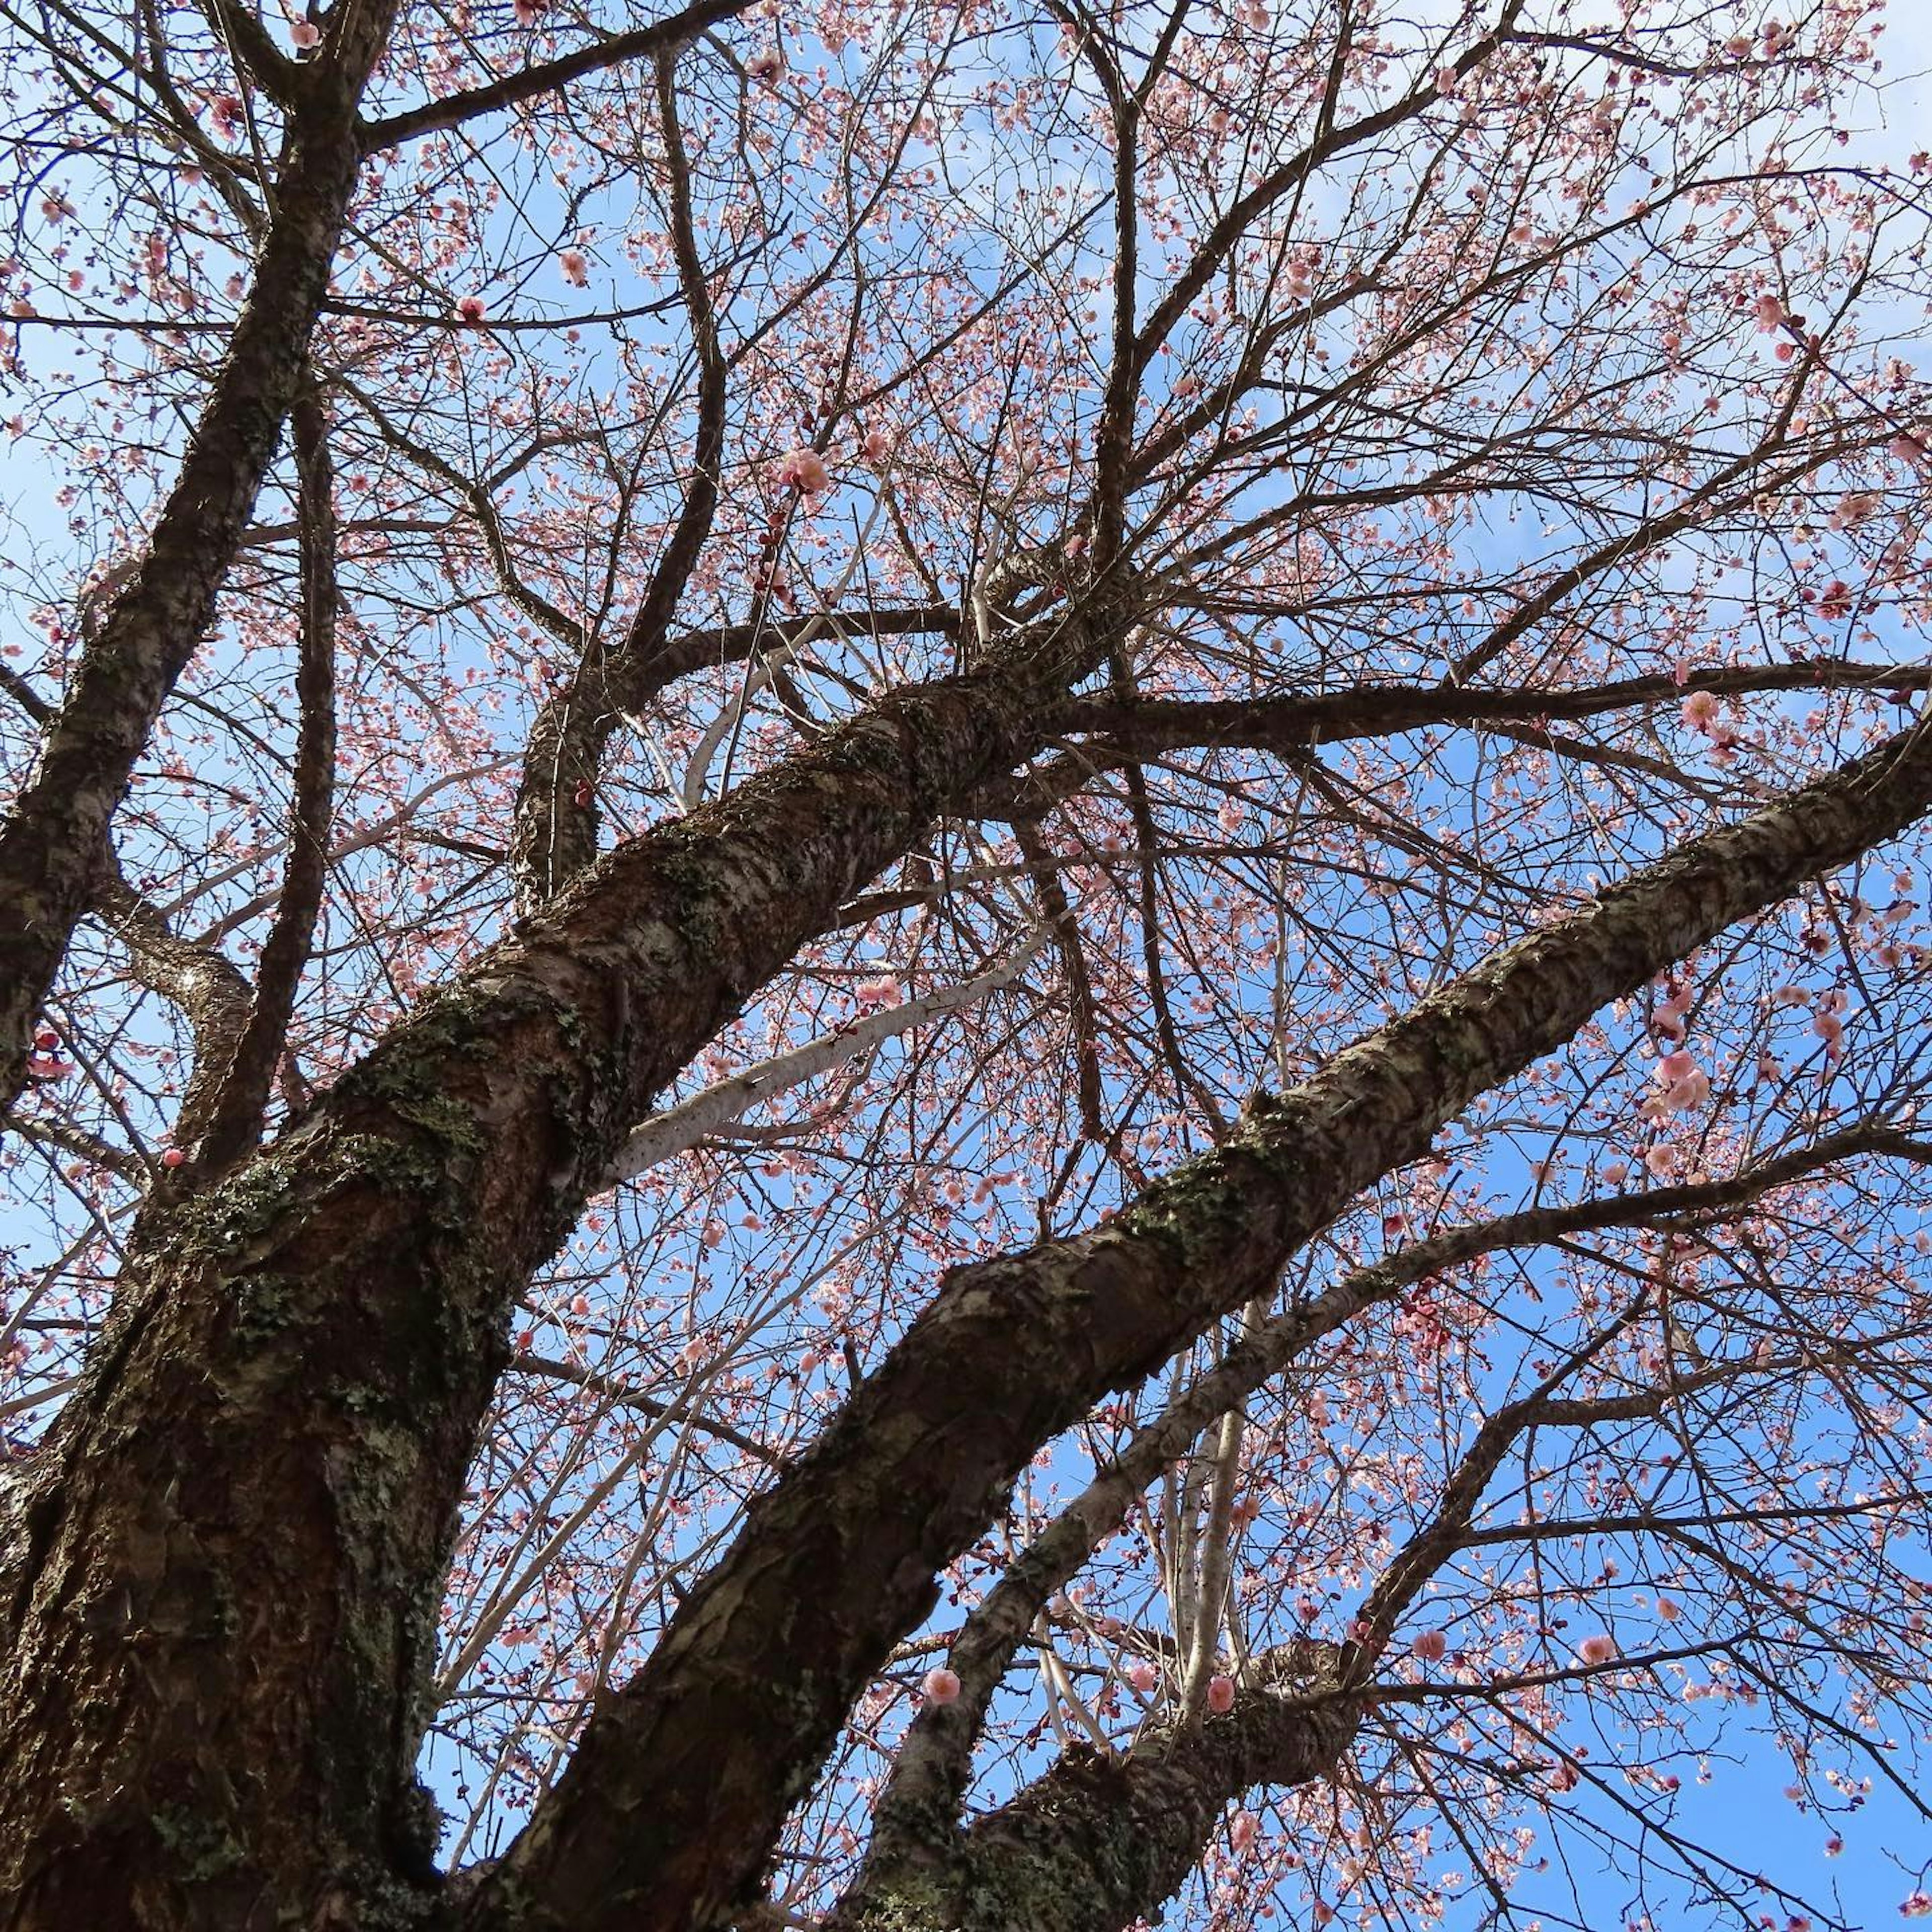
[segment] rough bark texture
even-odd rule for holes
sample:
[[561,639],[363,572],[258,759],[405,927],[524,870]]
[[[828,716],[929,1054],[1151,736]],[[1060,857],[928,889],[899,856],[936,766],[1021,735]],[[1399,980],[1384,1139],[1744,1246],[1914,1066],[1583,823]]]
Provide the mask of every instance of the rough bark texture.
[[[886,698],[812,751],[610,856],[382,1045],[250,1165],[157,1216],[80,1393],[10,1496],[0,1556],[0,1887],[14,1926],[255,1926],[291,1910],[317,1924],[406,1924],[433,1896],[422,1804],[412,1779],[433,1618],[472,1435],[504,1360],[505,1317],[530,1273],[560,1241],[653,1094],[759,984],[941,810],[1033,749],[1054,698],[1100,657],[1119,608],[1016,634],[976,671]],[[856,1690],[932,1601],[934,1574],[980,1533],[1033,1448],[1270,1280],[1286,1252],[1479,1091],[1563,1039],[1595,1008],[1730,922],[1906,824],[1932,800],[1932,742],[1911,735],[1742,826],[1701,842],[1518,946],[1354,1049],[1106,1228],[960,1271],[819,1445],[755,1508],[742,1543],[684,1610],[652,1664],[592,1725],[570,1773],[464,1908],[474,1925],[577,1928],[715,1924],[744,1894]]]
[[952,1270],[933,1304],[811,1450],[752,1510],[740,1541],[687,1602],[644,1670],[590,1724],[568,1771],[478,1895],[471,1923],[566,1928],[709,1927],[729,1918],[754,1880],[789,1806],[806,1787],[854,1697],[936,1600],[935,1576],[982,1531],[1031,1453],[1106,1394],[1149,1374],[1214,1319],[1270,1287],[1285,1260],[1367,1184],[1425,1151],[1436,1130],[1474,1097],[1565,1040],[1595,1010],[1742,917],[1910,823],[1932,803],[1932,734],[1916,730],[1743,823],[1694,842],[1491,960],[1341,1054],[1301,1089],[1256,1109],[1230,1140],[1153,1188],[1114,1222],[1080,1236]]
[[1037,718],[1099,649],[1087,628],[1062,624],[1025,635],[980,671],[888,698],[807,755],[609,858],[554,909],[404,1026],[252,1163],[150,1219],[147,1251],[128,1271],[82,1390],[14,1489],[0,1562],[0,1888],[17,1927],[241,1925],[272,1922],[277,1899],[355,1900],[359,1925],[406,1918],[429,1862],[412,1774],[435,1610],[474,1430],[505,1360],[504,1324],[529,1275],[560,1242],[652,1096],[752,992],[944,806],[1033,748]]
[[[544,704],[533,722],[523,762],[513,829],[510,864],[521,906],[533,910],[594,863],[597,853],[599,818],[594,802],[578,806],[580,788],[594,787],[604,751],[616,731],[674,682],[706,669],[744,662],[758,651],[777,651],[824,626],[818,616],[767,625],[740,624],[667,638],[668,610],[654,611],[646,602],[616,650],[592,649],[566,689]],[[864,626],[868,635],[955,632],[958,613],[948,605],[934,605],[867,614]]]
[[0,1112],[12,1105],[23,1083],[32,1031],[75,925],[93,902],[110,825],[160,710],[206,630],[295,396],[360,164],[356,104],[389,33],[398,0],[352,0],[332,36],[330,60],[304,74],[276,183],[274,216],[256,263],[250,291],[207,404],[189,440],[180,475],[158,519],[139,566],[84,650],[60,711],[48,726],[34,775],[0,830]]
[[1196,1865],[1218,1819],[1229,1802],[1258,1786],[1298,1784],[1330,1772],[1355,1737],[1365,1706],[1338,1688],[1339,1656],[1332,1647],[1310,1642],[1286,1647],[1258,1660],[1256,1682],[1226,1714],[1143,1738],[1125,1758],[1106,1758],[1077,1748],[1008,1804],[959,1833],[947,1818],[932,1820],[932,1856],[920,1865],[902,1864],[846,1901],[830,1922],[838,1932],[1111,1932],[1156,1913]]
[[1442,1231],[1338,1280],[1318,1296],[1246,1333],[1214,1369],[1198,1378],[1142,1430],[1012,1562],[999,1582],[974,1607],[950,1647],[946,1661],[962,1681],[956,1700],[923,1705],[899,1742],[889,1778],[873,1808],[866,1864],[859,1888],[870,1888],[873,1873],[928,1860],[936,1820],[956,1820],[966,1801],[974,1747],[992,1699],[1040,1612],[1125,1520],[1139,1498],[1211,1426],[1314,1345],[1368,1307],[1486,1251],[1534,1245],[1590,1229],[1707,1215],[1749,1201],[1796,1178],[1864,1154],[1918,1160],[1924,1148],[1894,1132],[1861,1130],[1826,1138],[1807,1149],[1753,1166],[1721,1182],[1672,1187],[1525,1212]]

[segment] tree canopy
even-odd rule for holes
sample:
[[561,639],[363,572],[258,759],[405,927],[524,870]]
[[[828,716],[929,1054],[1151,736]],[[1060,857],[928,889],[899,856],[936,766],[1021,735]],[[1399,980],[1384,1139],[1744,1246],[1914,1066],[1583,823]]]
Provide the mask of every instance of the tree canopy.
[[[1928,158],[1886,142],[1882,4],[1535,0],[707,0],[647,19],[583,0],[336,0],[308,10],[6,0],[0,335],[10,450],[0,663],[0,1924],[11,1928],[1117,1932],[1140,1924],[1852,1926],[1870,1906],[1932,1916],[1917,1739],[1932,1727],[1929,1003]],[[1779,1766],[1792,1830],[1743,1829],[1702,1793],[1733,1758]]]

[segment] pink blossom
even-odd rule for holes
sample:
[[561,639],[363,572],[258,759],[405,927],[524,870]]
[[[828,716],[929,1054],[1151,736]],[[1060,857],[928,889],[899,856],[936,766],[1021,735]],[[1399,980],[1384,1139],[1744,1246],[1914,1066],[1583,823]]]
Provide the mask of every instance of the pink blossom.
[[1235,1686],[1232,1678],[1224,1674],[1217,1674],[1210,1678],[1207,1690],[1207,1704],[1210,1711],[1216,1714],[1225,1714],[1232,1708],[1235,1698]]
[[902,996],[898,976],[889,972],[858,982],[854,990],[860,1007],[869,1010],[892,1006],[900,1003]]
[[1925,460],[1926,453],[1924,446],[1916,436],[1907,433],[1901,433],[1892,438],[1887,445],[1887,454],[1894,460],[1918,466]]
[[1441,1660],[1446,1654],[1448,1646],[1445,1634],[1441,1631],[1432,1630],[1418,1633],[1412,1640],[1411,1647],[1412,1654],[1422,1660],[1432,1662]]
[[1153,1692],[1160,1682],[1160,1671],[1150,1660],[1138,1660],[1129,1666],[1126,1672],[1126,1680],[1136,1691],[1145,1695]]
[[1699,690],[1688,694],[1682,702],[1680,710],[1681,720],[1687,727],[1700,730],[1708,730],[1719,714],[1720,706],[1717,697],[1709,691]]
[[482,298],[473,294],[460,298],[455,306],[457,316],[464,322],[474,324],[481,321],[485,314],[485,305]]
[[534,26],[547,9],[549,0],[513,0],[513,10],[514,16],[519,23],[526,27]]
[[782,52],[774,47],[762,50],[750,57],[746,63],[746,73],[752,80],[774,85],[784,71],[785,64]]
[[1610,1635],[1600,1634],[1585,1638],[1578,1646],[1577,1654],[1583,1663],[1588,1665],[1599,1666],[1612,1660],[1617,1654],[1616,1646]]
[[792,449],[778,460],[773,472],[777,483],[803,494],[815,494],[830,486],[830,474],[822,458],[815,452],[803,447]]
[[1767,292],[1759,296],[1752,304],[1753,314],[1760,330],[1768,332],[1775,329],[1785,321],[1786,313],[1782,303],[1777,296]]
[[874,428],[866,432],[862,441],[862,454],[868,462],[875,464],[883,460],[888,454],[890,446],[890,440],[884,429]]
[[182,1148],[171,1147],[161,1155],[161,1164],[166,1168],[172,1169],[178,1168],[185,1163],[187,1155]]
[[290,40],[298,50],[309,50],[319,44],[322,37],[320,28],[312,22],[306,19],[300,19],[293,22],[290,28]]
[[944,1666],[936,1666],[926,1672],[922,1682],[922,1689],[926,1700],[936,1705],[948,1705],[958,1698],[962,1689],[961,1680],[956,1672]]
[[1660,1619],[1666,1622],[1675,1622],[1682,1614],[1681,1606],[1671,1599],[1660,1596],[1655,1601],[1655,1610]]
[[566,249],[560,252],[558,259],[560,267],[566,280],[573,286],[581,288],[587,285],[588,263],[586,257],[579,250]]
[[1229,1838],[1231,1846],[1237,1852],[1244,1852],[1252,1845],[1256,1835],[1257,1822],[1252,1812],[1244,1810],[1237,1813],[1230,1824]]

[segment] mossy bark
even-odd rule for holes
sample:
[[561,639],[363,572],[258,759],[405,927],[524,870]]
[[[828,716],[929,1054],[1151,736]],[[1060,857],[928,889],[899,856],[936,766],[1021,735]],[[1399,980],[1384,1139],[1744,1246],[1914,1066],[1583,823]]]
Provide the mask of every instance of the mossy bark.
[[505,1324],[530,1275],[559,1245],[652,1097],[743,1001],[945,805],[1033,748],[1038,718],[1096,648],[1088,632],[1063,625],[1024,638],[982,670],[890,698],[814,750],[705,811],[628,846],[390,1036],[275,1144],[230,1176],[153,1207],[84,1384],[25,1473],[14,1479],[0,1544],[0,1891],[15,1927],[250,1925],[339,1910],[373,1925],[378,1874],[384,1913],[420,1908],[430,1874],[412,1775],[431,1629],[473,1437],[505,1359]]
[[1364,1709],[1360,1700],[1279,1674],[1243,1693],[1226,1715],[1208,1717],[1198,1728],[1154,1734],[1123,1758],[1106,1758],[1077,1748],[1007,1804],[962,1832],[950,1820],[934,1821],[931,1856],[871,1870],[829,1922],[828,1932],[1111,1932],[1156,1913],[1196,1868],[1227,1804],[1257,1787],[1301,1784],[1330,1773],[1354,1738]]
[[752,1888],[786,1814],[830,1750],[851,1701],[936,1600],[936,1576],[994,1519],[1017,1473],[1037,1448],[1112,1390],[1132,1387],[1216,1318],[1269,1288],[1294,1251],[1384,1172],[1426,1151],[1435,1132],[1471,1100],[1566,1040],[1593,1012],[1740,918],[1904,826],[1932,803],[1932,734],[1913,733],[1739,825],[1698,841],[1474,969],[1450,988],[1342,1053],[1300,1090],[1252,1108],[1228,1142],[1155,1186],[1115,1221],[1077,1237],[952,1270],[933,1303],[814,1445],[753,1508],[740,1542],[688,1601],[644,1670],[590,1726],[569,1768],[502,1864],[478,1888],[470,1923],[667,1932],[726,1922]]

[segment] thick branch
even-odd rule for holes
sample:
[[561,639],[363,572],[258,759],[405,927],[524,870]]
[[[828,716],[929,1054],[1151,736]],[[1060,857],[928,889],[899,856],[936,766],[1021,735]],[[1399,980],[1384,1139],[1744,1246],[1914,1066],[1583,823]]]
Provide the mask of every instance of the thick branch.
[[1095,1548],[1120,1528],[1147,1488],[1212,1425],[1321,1340],[1370,1307],[1388,1303],[1415,1282],[1465,1264],[1479,1254],[1548,1243],[1577,1233],[1615,1226],[1682,1222],[1737,1210],[1789,1183],[1862,1155],[1923,1160],[1925,1148],[1894,1130],[1877,1126],[1850,1130],[1748,1168],[1724,1180],[1540,1208],[1443,1230],[1342,1277],[1311,1302],[1292,1307],[1241,1337],[1218,1366],[1197,1379],[1144,1426],[1028,1546],[971,1612],[951,1645],[946,1660],[962,1682],[956,1700],[924,1706],[908,1729],[874,1812],[869,1860],[886,1868],[922,1856],[938,1818],[950,1826],[964,1803],[974,1748],[993,1696],[1034,1621],[1051,1598],[1078,1574]]
[[676,50],[706,29],[743,14],[753,0],[700,0],[700,3],[648,26],[606,37],[565,56],[536,64],[476,88],[464,90],[362,126],[362,151],[370,153],[563,89],[577,79],[629,62],[651,60]]
[[294,412],[293,433],[299,484],[301,618],[296,690],[299,715],[290,816],[290,851],[279,906],[262,948],[250,1016],[236,1045],[198,1153],[196,1178],[222,1170],[258,1143],[302,976],[310,955],[328,874],[335,751],[334,657],[338,602],[332,474],[322,400],[311,375],[306,377]]
[[255,267],[253,285],[210,397],[189,440],[180,475],[126,584],[86,646],[58,716],[48,725],[34,773],[0,830],[0,1110],[10,1106],[22,1084],[32,1032],[75,925],[92,901],[112,818],[160,710],[214,616],[218,594],[244,534],[295,394],[359,166],[354,104],[387,39],[397,0],[354,0],[334,28],[330,67],[310,74],[277,183],[275,214]]
[[[757,988],[946,808],[1036,749],[1045,712],[1101,656],[1119,605],[1015,634],[974,672],[887,695],[813,748],[706,808],[617,850],[340,1079],[276,1145],[154,1218],[152,1240],[123,1276],[85,1388],[64,1410],[22,1479],[34,1533],[0,1549],[0,1884],[48,1924],[232,1924],[242,1899],[323,1887],[350,1865],[429,1876],[432,1864],[412,1770],[427,1706],[434,1615],[473,1438],[506,1360],[505,1324],[529,1277],[560,1244],[653,1097]],[[26,1717],[78,1682],[95,1686],[99,1723],[43,1726]],[[225,1847],[218,1882],[195,1855],[208,1841]]]
[[1354,1738],[1365,1706],[1337,1694],[1333,1647],[1303,1642],[1284,1646],[1256,1660],[1254,1685],[1239,1695],[1232,1710],[1192,1730],[1156,1731],[1121,1759],[1072,1750],[1012,1800],[956,1837],[928,1868],[907,1870],[851,1899],[831,1922],[841,1932],[1110,1932],[1154,1916],[1194,1868],[1227,1803],[1258,1786],[1294,1786],[1330,1773]]
[[1532,728],[1540,721],[1586,718],[1625,710],[1676,704],[1694,691],[1726,695],[1834,689],[1916,692],[1932,687],[1932,667],[1922,664],[1869,664],[1848,659],[1810,659],[1784,664],[1694,670],[1681,683],[1668,674],[1634,677],[1572,689],[1462,688],[1445,685],[1364,685],[1331,693],[1284,692],[1225,700],[1132,700],[1086,696],[1067,701],[1052,722],[1062,734],[1087,734],[1077,753],[1048,765],[1017,786],[1005,809],[1036,814],[1079,788],[1096,770],[1190,748],[1249,749],[1297,758],[1321,745],[1438,728],[1508,724]]
[[727,368],[719,343],[705,266],[698,253],[691,204],[691,177],[676,109],[674,52],[665,52],[656,59],[657,103],[669,176],[670,233],[688,328],[699,370],[697,418],[684,500],[641,598],[628,636],[610,657],[594,644],[563,691],[547,703],[532,728],[520,786],[512,847],[513,874],[520,904],[532,910],[593,862],[597,850],[597,820],[592,790],[602,752],[618,720],[611,690],[645,682],[645,665],[662,657],[664,638],[709,535],[718,500],[725,418]]
[[1109,1390],[1132,1386],[1220,1316],[1271,1287],[1287,1257],[1384,1172],[1425,1152],[1437,1130],[1478,1096],[1568,1040],[1593,1012],[1740,919],[1904,827],[1932,804],[1932,735],[1915,730],[1741,824],[1699,839],[1491,959],[1338,1057],[1301,1089],[1254,1108],[1227,1142],[1154,1187],[1116,1220],[1081,1235],[950,1270],[934,1302],[808,1454],[754,1508],[740,1543],[687,1603],[640,1676],[590,1726],[569,1768],[478,1896],[472,1924],[500,1924],[513,1899],[536,1926],[683,1928],[716,1924],[741,1900],[858,1691],[935,1601],[935,1576],[981,1532],[1030,1456]]

